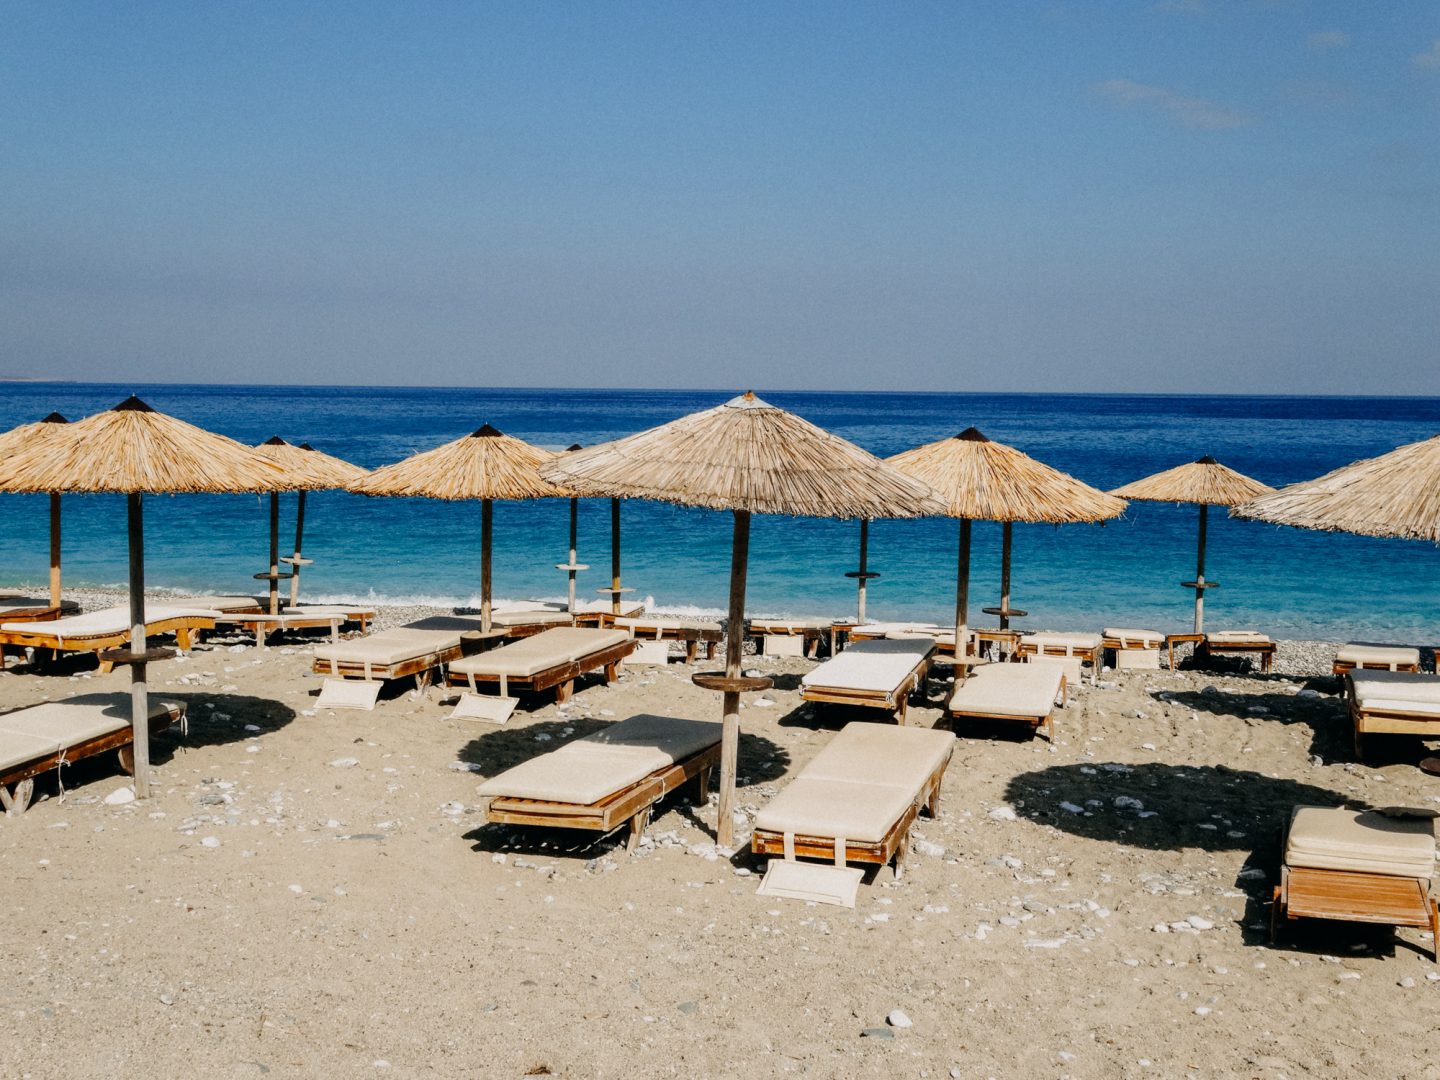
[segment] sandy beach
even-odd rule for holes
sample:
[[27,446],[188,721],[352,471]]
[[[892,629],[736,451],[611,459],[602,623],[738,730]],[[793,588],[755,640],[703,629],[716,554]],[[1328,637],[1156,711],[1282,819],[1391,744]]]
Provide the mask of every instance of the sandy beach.
[[[1429,1046],[1440,986],[1426,933],[1354,924],[1296,924],[1269,946],[1267,901],[1278,871],[1277,831],[1293,804],[1440,806],[1435,783],[1413,767],[1423,750],[1415,739],[1376,740],[1377,765],[1356,765],[1326,643],[1286,643],[1274,675],[1186,671],[1106,672],[1056,715],[1056,742],[962,730],[935,820],[920,819],[905,877],[869,870],[855,911],[755,896],[762,860],[713,846],[714,808],[667,800],[633,858],[617,837],[601,839],[481,825],[479,781],[515,763],[637,712],[716,717],[719,702],[688,679],[708,664],[626,668],[612,687],[590,680],[565,707],[548,695],[525,703],[505,728],[447,718],[452,692],[388,689],[374,713],[316,711],[309,642],[298,637],[259,651],[248,639],[222,638],[150,670],[157,694],[189,704],[189,730],[156,736],[157,795],[146,803],[106,804],[129,783],[108,754],[66,769],[63,798],[50,774],[25,816],[1,820],[9,978],[0,992],[0,1074],[19,1077],[160,1076],[911,1076],[915,1077],[1440,1076]],[[875,716],[801,702],[797,680],[812,661],[754,659],[777,685],[743,711],[739,831],[847,721]],[[15,663],[0,680],[0,708],[126,687],[128,676],[77,663],[43,676]],[[940,721],[941,680],[909,722]],[[382,611],[380,626],[415,617],[415,608]]]

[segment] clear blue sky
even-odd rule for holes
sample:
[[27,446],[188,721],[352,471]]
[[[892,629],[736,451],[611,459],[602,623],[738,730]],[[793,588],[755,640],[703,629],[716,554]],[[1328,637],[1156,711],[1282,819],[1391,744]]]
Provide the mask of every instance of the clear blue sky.
[[1219,0],[1094,3],[381,3],[87,4],[3,0],[0,39],[0,373],[114,380],[903,389],[1440,393],[1440,4]]

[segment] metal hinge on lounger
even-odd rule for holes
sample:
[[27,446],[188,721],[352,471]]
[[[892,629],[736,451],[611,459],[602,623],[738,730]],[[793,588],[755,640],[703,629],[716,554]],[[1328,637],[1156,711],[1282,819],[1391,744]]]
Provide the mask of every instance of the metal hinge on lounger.
[[316,702],[316,708],[343,709],[354,709],[371,711],[375,708],[382,685],[380,681],[361,681],[330,678],[323,679],[321,692]]

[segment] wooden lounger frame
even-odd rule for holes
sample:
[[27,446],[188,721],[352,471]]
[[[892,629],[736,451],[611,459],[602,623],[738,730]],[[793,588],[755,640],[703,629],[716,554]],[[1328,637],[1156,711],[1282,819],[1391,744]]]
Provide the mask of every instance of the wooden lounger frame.
[[370,664],[368,676],[365,663],[356,661],[334,661],[317,657],[313,660],[312,669],[314,673],[333,677],[381,682],[415,676],[417,691],[428,688],[434,669],[442,668],[465,655],[464,641],[455,646],[407,658],[395,664],[385,665]]
[[1391,671],[1407,673],[1419,673],[1421,669],[1418,662],[1413,664],[1391,664],[1376,662],[1363,662],[1358,664],[1337,659],[1333,662],[1332,673],[1338,676],[1344,676],[1356,670],[1368,670]]
[[[879,842],[863,842],[845,838],[845,861],[869,863],[884,866],[893,860],[896,880],[901,877],[905,858],[908,852],[908,833],[923,808],[931,818],[936,817],[943,778],[953,753],[953,748],[927,779],[915,799]],[[836,838],[796,833],[794,837],[793,855],[834,861],[836,854]],[[785,855],[784,834],[756,828],[751,837],[752,851],[758,855]]]
[[1432,960],[1440,964],[1440,913],[1430,879],[1339,870],[1281,866],[1281,883],[1273,888],[1269,936],[1273,945],[1277,938],[1282,916],[1289,922],[1299,918],[1320,918],[1430,929],[1432,936]]
[[719,762],[721,746],[717,743],[686,758],[657,770],[629,786],[594,803],[581,804],[501,796],[492,797],[485,811],[486,822],[589,830],[606,834],[627,823],[630,827],[626,851],[634,853],[649,822],[654,805],[671,792],[689,783],[693,783],[692,802],[698,806],[706,805],[711,771]]
[[[38,650],[49,650],[53,653],[74,652],[100,652],[130,644],[130,628],[122,631],[91,635],[61,636],[46,633],[38,628],[33,631],[0,631],[0,668],[4,667],[5,647],[32,647]],[[146,639],[172,633],[176,634],[178,647],[183,650],[190,650],[199,631],[215,629],[217,619],[213,616],[181,616],[146,622]],[[107,674],[112,668],[114,663],[100,658],[100,671]]]
[[884,709],[893,714],[897,724],[901,726],[906,724],[909,698],[926,681],[933,656],[927,655],[905,676],[894,690],[887,692],[858,690],[849,688],[802,685],[802,700]]
[[[128,724],[117,730],[0,771],[0,805],[8,815],[20,815],[28,807],[33,791],[34,778],[59,767],[114,749],[119,749],[119,765],[128,776],[134,774],[133,741],[133,727]],[[187,706],[180,704],[160,715],[150,717],[149,730],[151,736],[183,719]]]
[[802,637],[802,657],[809,658],[812,651],[818,656],[820,645],[825,642],[832,642],[833,652],[833,627],[790,627],[781,625],[771,629],[763,628],[754,628],[748,620],[745,625],[746,636],[754,640],[758,649],[763,650],[763,643],[759,640],[766,636],[789,637]]
[[693,663],[697,659],[699,645],[703,643],[706,647],[706,659],[714,659],[716,645],[723,639],[723,633],[719,628],[710,629],[690,627],[666,626],[653,626],[648,628],[631,626],[614,628],[628,630],[637,642],[657,641],[671,641],[684,642],[686,649],[686,663]]
[[1100,670],[1103,663],[1103,652],[1106,647],[1103,640],[1098,646],[1092,648],[1047,644],[1042,646],[1035,643],[1027,643],[1022,639],[1017,645],[1016,656],[1036,656],[1063,659],[1075,659],[1084,662],[1088,661],[1091,666],[1092,683],[1097,683]]
[[1364,736],[1368,734],[1410,734],[1428,738],[1440,737],[1440,713],[1399,710],[1365,710],[1357,702],[1353,687],[1348,687],[1349,711],[1352,723],[1354,752],[1358,760],[1363,760]]
[[1275,641],[1257,642],[1226,642],[1212,643],[1208,637],[1195,645],[1196,655],[1222,655],[1255,656],[1259,658],[1262,672],[1267,674],[1272,670],[1273,662],[1277,647]]
[[[602,670],[604,680],[607,685],[617,679],[619,662],[635,650],[637,643],[632,637],[574,660],[565,662],[529,675],[506,675],[504,684],[508,690],[518,686],[536,693],[555,687],[557,703],[566,701],[573,692],[576,678],[593,671]],[[448,675],[449,686],[466,687],[475,693],[478,683],[501,684],[501,676],[481,673],[459,673],[451,671]]]
[[[952,719],[952,730],[954,726],[953,720],[959,718],[988,721],[999,721],[1029,723],[1037,733],[1042,725],[1046,728],[1047,738],[1054,743],[1053,718],[1056,706],[1052,699],[1051,707],[1045,715],[1032,717],[1023,715],[979,712],[952,709],[947,703],[946,712]],[[1062,673],[1059,691],[1059,707],[1066,706],[1068,689],[1065,677]]]

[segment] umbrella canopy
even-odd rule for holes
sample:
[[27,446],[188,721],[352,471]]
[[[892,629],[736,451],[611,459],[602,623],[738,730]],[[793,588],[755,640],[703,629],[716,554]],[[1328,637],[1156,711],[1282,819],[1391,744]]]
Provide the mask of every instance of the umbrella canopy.
[[918,447],[887,459],[895,468],[926,483],[945,501],[944,515],[959,518],[956,615],[956,656],[963,658],[968,628],[968,585],[972,520],[1003,522],[1001,605],[988,611],[999,614],[1002,630],[1013,613],[1009,603],[1012,526],[1014,522],[1059,524],[1094,523],[1120,516],[1127,503],[1041,462],[1008,445],[992,441],[973,426],[954,436]]
[[[367,471],[336,457],[319,452],[307,444],[292,445],[277,435],[255,447],[257,453],[278,465],[298,488],[295,549],[293,556],[281,560],[278,554],[279,492],[272,492],[270,498],[270,564],[268,573],[255,575],[257,579],[267,580],[269,589],[269,612],[275,615],[279,610],[278,581],[287,575],[290,580],[290,605],[297,603],[301,567],[310,563],[301,556],[306,493],[310,490],[341,488],[364,477]],[[282,574],[278,568],[282,561],[290,565],[289,574]]]
[[1126,499],[1199,504],[1199,515],[1196,577],[1182,586],[1195,589],[1194,632],[1203,632],[1204,590],[1218,586],[1218,582],[1206,581],[1205,564],[1209,505],[1232,506],[1275,490],[1269,486],[1219,463],[1208,455],[1112,490],[1112,494]]
[[[57,412],[52,412],[40,421],[21,425],[0,435],[0,460],[24,451],[35,445],[49,440],[69,420]],[[61,534],[60,495],[52,491],[49,495],[50,525],[50,605],[58,608],[61,604]]]
[[112,409],[68,425],[58,426],[53,437],[0,461],[0,491],[40,493],[79,492],[126,494],[129,544],[129,601],[132,630],[129,654],[116,659],[132,664],[132,719],[136,795],[143,798],[149,794],[148,690],[145,680],[148,653],[144,628],[143,493],[235,493],[291,489],[292,485],[277,466],[240,443],[156,411],[134,395]]
[[545,479],[588,495],[659,500],[686,506],[731,510],[734,516],[726,672],[692,676],[697,684],[724,693],[718,841],[728,847],[733,839],[733,805],[739,730],[739,698],[742,691],[766,689],[770,679],[742,677],[741,668],[750,514],[756,513],[849,518],[908,517],[942,512],[942,506],[924,485],[898,472],[860,448],[748,393],[719,406],[619,440],[557,457],[539,470]]
[[1405,445],[1381,456],[1357,461],[1311,481],[1295,484],[1231,508],[1232,516],[1324,531],[1340,531],[1373,537],[1414,539],[1440,543],[1440,435],[1424,441]]
[[373,471],[367,476],[345,486],[352,492],[374,496],[411,496],[450,500],[480,500],[482,504],[482,561],[481,565],[482,629],[490,631],[491,595],[492,501],[498,499],[518,500],[547,497],[567,497],[572,493],[541,478],[538,469],[557,455],[512,437],[486,424],[469,435]]

